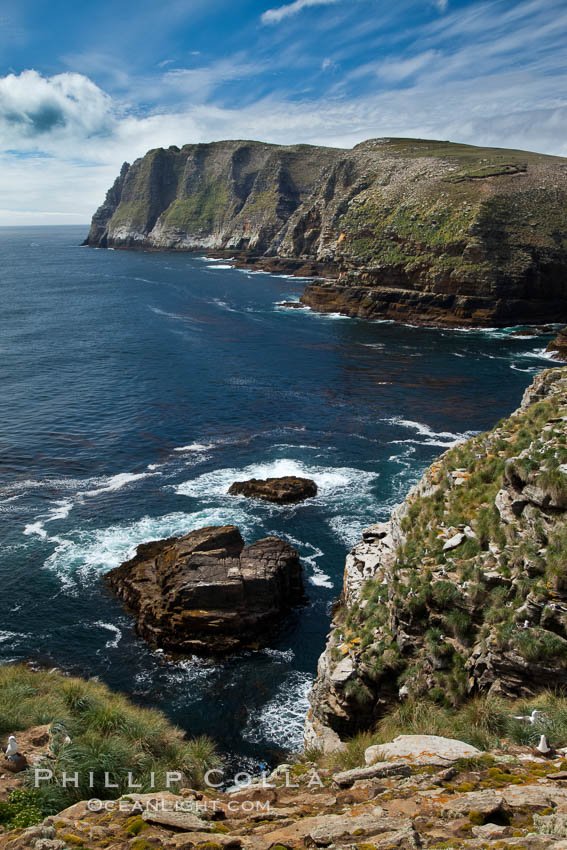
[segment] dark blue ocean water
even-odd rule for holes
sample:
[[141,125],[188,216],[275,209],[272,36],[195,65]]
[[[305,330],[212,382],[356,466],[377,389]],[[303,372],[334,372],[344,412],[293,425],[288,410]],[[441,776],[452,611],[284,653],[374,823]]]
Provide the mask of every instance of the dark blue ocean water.
[[[0,494],[1,550],[0,662],[24,659],[99,678],[144,704],[157,705],[190,733],[209,733],[242,761],[269,757],[272,750],[299,747],[309,685],[328,630],[330,606],[340,591],[345,555],[365,525],[385,517],[434,457],[468,432],[487,428],[518,405],[523,389],[546,363],[541,353],[549,337],[516,337],[509,330],[473,332],[432,330],[346,319],[277,307],[278,300],[299,298],[303,281],[235,270],[197,255],[108,251],[80,247],[85,227],[0,229],[1,340]],[[100,575],[130,556],[138,543],[214,523],[238,523],[247,542],[272,533],[288,538],[302,554],[310,604],[294,613],[267,650],[246,653],[223,663],[171,662],[138,639],[120,603],[103,590]],[[296,507],[277,507],[225,495],[232,480],[290,473],[312,476],[319,485],[319,497]]]

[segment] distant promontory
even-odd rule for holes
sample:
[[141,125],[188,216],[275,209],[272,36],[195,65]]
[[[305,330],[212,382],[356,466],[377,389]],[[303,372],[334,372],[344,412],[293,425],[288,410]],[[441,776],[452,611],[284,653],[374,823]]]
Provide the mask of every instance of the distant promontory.
[[94,214],[87,244],[100,247],[226,251],[238,261],[325,278],[307,285],[302,301],[314,309],[367,318],[385,318],[429,324],[471,326],[567,321],[567,159],[522,151],[480,147],[437,141],[389,138],[369,140],[349,150],[305,145],[282,146],[250,141],[226,141],[150,150],[144,157],[124,166],[102,205]]

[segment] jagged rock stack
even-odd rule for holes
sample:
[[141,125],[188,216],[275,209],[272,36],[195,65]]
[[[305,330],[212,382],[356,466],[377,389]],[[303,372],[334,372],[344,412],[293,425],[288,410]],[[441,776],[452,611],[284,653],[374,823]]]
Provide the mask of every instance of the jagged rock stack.
[[106,581],[135,614],[138,632],[152,645],[183,654],[212,654],[233,651],[264,639],[292,606],[300,603],[303,598],[301,567],[298,554],[285,540],[270,536],[246,546],[238,529],[234,525],[199,529],[184,536],[143,544],[138,547],[135,557],[107,574]]

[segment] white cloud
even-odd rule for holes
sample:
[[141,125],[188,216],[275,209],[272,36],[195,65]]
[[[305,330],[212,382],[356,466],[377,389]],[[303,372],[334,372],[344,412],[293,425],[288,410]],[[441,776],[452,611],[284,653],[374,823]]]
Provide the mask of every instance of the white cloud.
[[261,19],[264,24],[275,24],[280,22],[284,19],[294,15],[298,13],[305,8],[309,7],[334,4],[340,2],[340,0],[294,0],[294,2],[278,7],[266,11],[261,15]]
[[335,61],[328,57],[323,59],[321,66],[322,71],[332,70],[336,70],[340,67]]
[[18,75],[10,74],[0,79],[0,145],[15,147],[21,145],[34,147],[41,142],[42,148],[53,138],[60,139],[85,138],[110,132],[113,122],[110,97],[84,75],[73,73],[64,73],[48,78],[43,77],[34,70],[27,70]]
[[448,8],[449,4],[449,0],[434,0],[434,4],[438,10],[438,11],[442,13],[446,11]]

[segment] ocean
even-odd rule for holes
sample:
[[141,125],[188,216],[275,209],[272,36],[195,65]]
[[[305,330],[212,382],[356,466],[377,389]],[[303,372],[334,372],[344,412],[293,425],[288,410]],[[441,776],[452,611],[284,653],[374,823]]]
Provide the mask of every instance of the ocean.
[[[98,678],[142,704],[158,707],[190,734],[208,733],[235,763],[248,768],[300,747],[307,696],[329,628],[330,609],[341,589],[345,555],[367,524],[384,519],[433,459],[457,441],[488,427],[519,405],[523,389],[548,362],[543,349],[551,336],[519,334],[517,329],[452,331],[355,320],[278,306],[278,301],[299,299],[305,280],[241,270],[197,254],[117,251],[81,247],[87,227],[0,228],[1,339],[0,496],[1,549],[0,664],[20,660]],[[238,524],[247,543],[272,533],[288,539],[302,555],[308,603],[292,613],[268,647],[212,663],[193,658],[174,662],[139,639],[122,604],[106,591],[100,576],[132,555],[138,543],[186,532],[207,524]],[[234,479],[299,474],[315,479],[319,496],[300,505],[281,507],[226,495]]]

